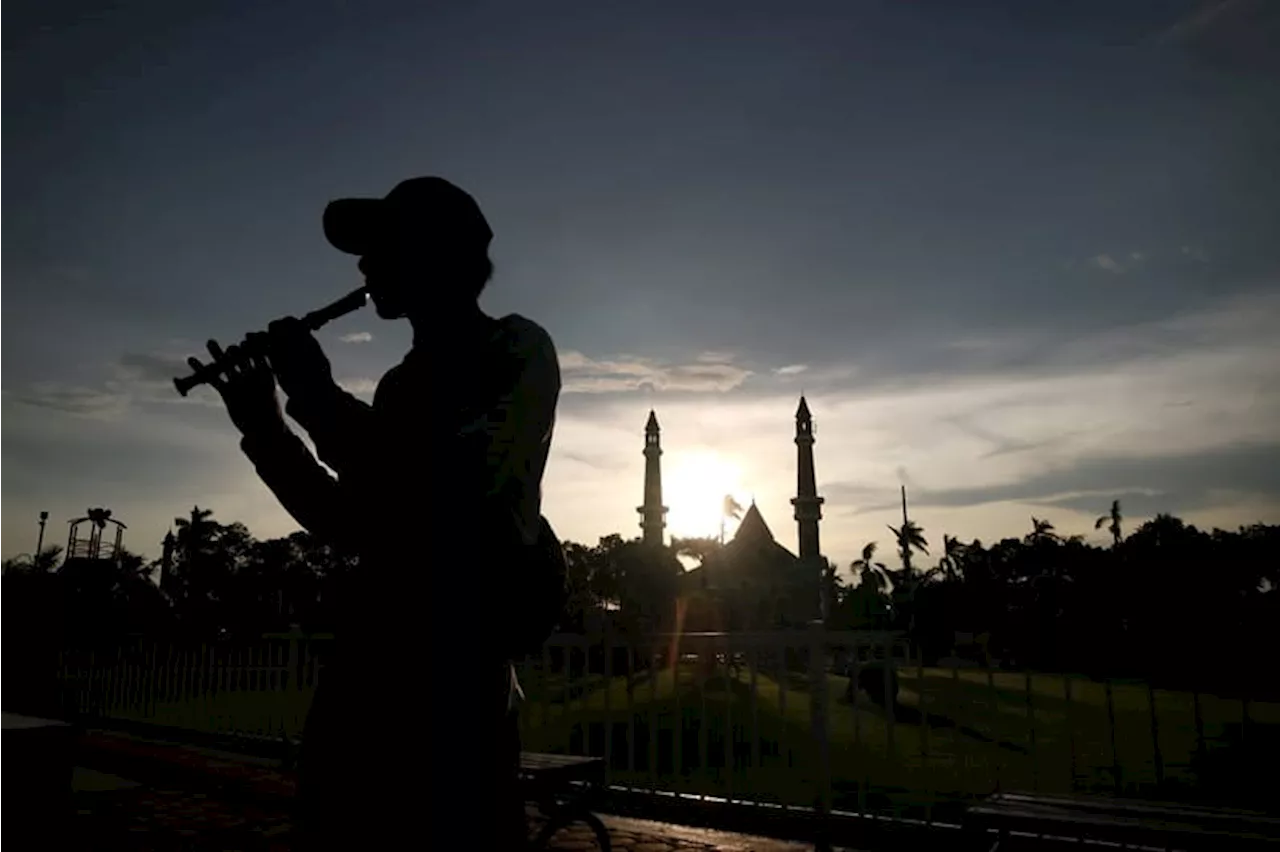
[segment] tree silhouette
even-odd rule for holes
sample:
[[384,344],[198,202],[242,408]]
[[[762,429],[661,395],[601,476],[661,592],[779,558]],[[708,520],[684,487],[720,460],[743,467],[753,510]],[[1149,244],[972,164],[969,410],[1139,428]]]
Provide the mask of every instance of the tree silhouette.
[[855,584],[842,590],[838,602],[835,620],[839,626],[848,629],[884,628],[888,623],[889,607],[885,591],[889,584],[887,569],[883,563],[875,561],[876,542],[868,542],[863,548],[859,559],[854,561],[850,566],[856,580]]
[[944,533],[943,546],[943,554],[937,567],[946,579],[953,582],[959,579],[961,568],[961,564],[967,547],[957,538]]
[[824,622],[829,623],[845,590],[845,585],[839,574],[838,564],[826,558],[822,570],[820,599],[823,618]]
[[912,555],[915,550],[928,555],[927,541],[920,526],[911,520],[905,520],[900,527],[888,527],[894,535],[904,570],[907,576],[911,576],[912,570]]
[[209,509],[201,509],[197,506],[193,506],[189,517],[178,517],[174,519],[174,524],[178,531],[176,536],[181,547],[189,554],[197,550],[204,544],[212,540],[216,533],[217,524],[211,521],[213,510]]
[[620,535],[614,534],[600,538],[595,559],[599,560],[594,570],[601,574],[599,582],[615,589],[623,628],[634,635],[659,632],[673,627],[679,578],[685,571],[671,548],[646,545],[641,539],[624,540]]
[[717,539],[709,537],[693,537],[689,538],[672,538],[670,548],[679,556],[695,559],[700,565],[705,563],[708,557],[720,551],[724,545]]
[[1094,529],[1099,529],[1105,524],[1109,523],[1108,530],[1112,537],[1113,541],[1113,546],[1118,546],[1122,540],[1122,519],[1120,502],[1118,499],[1112,501],[1111,507],[1109,513],[1096,519]]
[[1026,540],[1028,544],[1035,545],[1042,543],[1056,543],[1061,541],[1060,536],[1056,533],[1054,525],[1050,522],[1046,520],[1038,519],[1032,515],[1031,519],[1033,528],[1032,532],[1027,535]]
[[63,551],[62,547],[54,545],[43,549],[39,554],[23,554],[4,560],[2,570],[4,575],[15,574],[45,574],[53,572],[58,567]]
[[166,590],[187,630],[202,635],[224,635],[234,628],[243,629],[245,594],[237,582],[237,574],[248,558],[254,539],[240,522],[224,525],[212,520],[213,511],[195,506],[188,517],[174,519],[176,544],[173,567]]
[[[890,528],[905,559],[899,571],[878,562],[876,542],[865,545],[847,584],[828,562],[821,574],[829,624],[835,629],[906,629],[913,644],[928,660],[950,653],[957,633],[988,637],[993,657],[1049,671],[1071,670],[1094,677],[1142,677],[1165,688],[1192,689],[1228,696],[1243,691],[1257,701],[1280,689],[1274,679],[1257,677],[1257,656],[1241,650],[1274,648],[1280,638],[1280,526],[1260,524],[1208,533],[1164,513],[1122,535],[1119,500],[1108,517],[1113,543],[1102,548],[1057,531],[1049,520],[1033,517],[1031,533],[986,545],[944,534],[937,566],[922,573],[913,564],[928,545],[914,521]],[[18,655],[38,644],[122,639],[127,633],[161,634],[202,642],[238,635],[252,641],[297,623],[322,632],[356,589],[378,606],[378,587],[389,579],[360,573],[357,562],[302,532],[274,540],[256,541],[242,523],[219,523],[211,510],[197,507],[174,523],[176,539],[165,596],[154,585],[155,563],[122,549],[117,560],[86,560],[61,571],[59,547],[4,561],[5,636]],[[676,555],[705,561],[721,547],[714,538],[674,540],[670,548],[653,548],[614,533],[592,546],[564,542],[570,592],[561,630],[596,630],[610,622],[638,637],[671,629],[683,570]],[[734,590],[708,604],[751,613],[772,603],[781,590],[768,585]]]
[[874,556],[877,549],[877,543],[873,541],[867,543],[862,549],[860,558],[851,564],[851,568],[857,578],[859,583],[868,582],[878,591],[883,591],[888,585],[887,569],[883,563],[874,561]]
[[123,549],[115,552],[115,558],[73,559],[64,564],[54,576],[61,613],[65,622],[67,639],[73,645],[95,644],[135,632],[151,632],[167,624],[169,607],[152,578],[157,567],[142,556]]

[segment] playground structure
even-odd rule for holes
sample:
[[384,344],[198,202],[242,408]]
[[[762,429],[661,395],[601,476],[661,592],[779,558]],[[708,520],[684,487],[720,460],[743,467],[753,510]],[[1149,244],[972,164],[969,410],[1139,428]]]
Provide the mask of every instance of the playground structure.
[[[87,510],[86,516],[71,520],[65,559],[69,562],[75,560],[118,560],[121,552],[123,531],[127,528],[125,524],[111,517],[111,509],[96,508]],[[104,548],[103,535],[108,523],[115,525],[114,541],[108,540]],[[89,524],[88,537],[80,537],[79,532],[84,524]]]

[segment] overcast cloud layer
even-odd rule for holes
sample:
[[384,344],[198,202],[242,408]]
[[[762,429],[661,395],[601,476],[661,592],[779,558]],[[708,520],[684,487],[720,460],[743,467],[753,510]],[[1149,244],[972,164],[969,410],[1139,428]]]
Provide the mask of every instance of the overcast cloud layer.
[[[128,545],[153,555],[170,520],[198,503],[265,536],[295,528],[253,474],[212,391],[178,399],[169,382],[209,335],[228,341],[278,315],[314,309],[360,283],[353,262],[324,245],[318,215],[330,197],[382,193],[410,174],[442,173],[476,194],[494,226],[496,275],[484,306],[540,320],[559,344],[564,385],[545,508],[563,537],[590,542],[609,532],[637,533],[643,423],[652,406],[662,421],[671,533],[713,534],[722,492],[757,501],[780,541],[794,548],[794,409],[802,391],[816,414],[824,551],[846,565],[869,538],[886,546],[902,483],[930,540],[1023,535],[1033,514],[1080,534],[1118,497],[1133,523],[1167,510],[1208,526],[1280,520],[1280,241],[1280,68],[1264,43],[1277,17],[1265,3],[1097,2],[1067,4],[811,2],[790,9],[764,2],[573,8],[482,1],[441,12],[414,4],[216,4],[30,5],[6,16],[3,400],[3,554],[33,550],[38,510],[52,511],[51,542],[65,538],[64,521],[100,504],[129,524]],[[357,313],[320,333],[343,385],[365,397],[409,344],[408,328]]]

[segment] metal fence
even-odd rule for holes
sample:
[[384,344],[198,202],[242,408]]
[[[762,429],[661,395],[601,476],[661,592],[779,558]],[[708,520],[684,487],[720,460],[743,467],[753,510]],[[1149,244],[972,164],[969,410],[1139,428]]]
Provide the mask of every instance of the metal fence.
[[199,732],[244,737],[300,737],[314,691],[323,670],[323,653],[332,636],[310,636],[299,633],[269,635],[254,643],[209,643],[193,644],[138,638],[106,648],[64,650],[59,657],[63,704],[68,715],[82,718],[148,723]]
[[[599,755],[607,761],[609,783],[619,790],[691,798],[713,807],[738,803],[852,814],[887,813],[927,822],[946,821],[970,800],[1003,789],[1058,793],[1083,791],[1176,798],[1183,792],[1203,798],[1220,776],[1254,775],[1240,760],[1270,760],[1255,748],[1280,728],[1280,705],[1158,689],[1141,682],[1099,681],[1071,675],[990,669],[950,660],[946,667],[924,665],[900,635],[831,632],[815,625],[811,630],[663,635],[632,642],[620,636],[555,636],[518,668],[525,697],[519,717],[526,750]],[[300,737],[314,687],[323,675],[324,639],[295,633],[272,636],[250,646],[180,646],[141,640],[110,652],[64,653],[61,673],[70,710],[82,716],[145,722],[199,731],[253,737]],[[428,660],[407,676],[430,680]]]

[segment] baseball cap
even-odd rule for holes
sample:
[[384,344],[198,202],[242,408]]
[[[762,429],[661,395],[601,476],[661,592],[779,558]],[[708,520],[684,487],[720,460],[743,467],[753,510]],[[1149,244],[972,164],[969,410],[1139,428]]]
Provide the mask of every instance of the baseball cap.
[[474,198],[462,189],[441,177],[429,176],[408,179],[398,184],[384,198],[348,198],[331,201],[324,210],[323,225],[326,238],[337,250],[354,255],[366,255],[372,248],[389,243],[430,244],[460,254],[486,251],[492,238],[492,231]]

